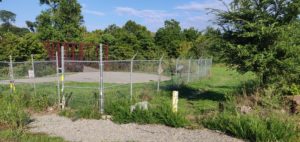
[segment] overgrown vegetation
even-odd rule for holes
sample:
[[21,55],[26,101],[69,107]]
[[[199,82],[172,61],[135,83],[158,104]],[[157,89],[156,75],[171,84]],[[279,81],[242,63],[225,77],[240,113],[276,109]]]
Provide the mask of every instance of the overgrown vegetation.
[[[31,141],[32,142],[38,142],[43,141],[48,142],[61,142],[65,141],[62,138],[52,137],[42,134],[31,134],[26,131],[26,125],[31,121],[29,112],[36,112],[45,111],[49,106],[53,106],[54,102],[52,98],[48,94],[47,89],[37,93],[39,94],[34,96],[34,93],[30,93],[31,90],[25,90],[29,87],[24,85],[22,89],[22,92],[18,92],[11,94],[5,91],[6,89],[0,91],[0,141],[23,142]],[[17,88],[20,89],[22,88]]]

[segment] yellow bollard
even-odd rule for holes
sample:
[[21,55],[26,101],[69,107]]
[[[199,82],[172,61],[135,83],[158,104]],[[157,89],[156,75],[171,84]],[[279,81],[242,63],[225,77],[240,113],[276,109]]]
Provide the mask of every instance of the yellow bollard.
[[178,110],[178,91],[173,91],[172,94],[172,110],[173,112],[177,112]]

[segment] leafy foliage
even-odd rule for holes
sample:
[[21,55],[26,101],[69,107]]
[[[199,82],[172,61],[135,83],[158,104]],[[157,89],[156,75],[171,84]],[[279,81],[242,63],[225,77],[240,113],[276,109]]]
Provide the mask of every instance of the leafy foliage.
[[[300,2],[296,0],[287,1],[283,0],[274,1],[272,0],[265,0],[261,1],[255,0],[234,0],[230,5],[229,11],[214,10],[218,18],[216,22],[222,29],[222,37],[224,41],[226,41],[224,48],[221,48],[223,52],[223,57],[227,63],[238,69],[241,72],[253,71],[259,76],[262,84],[274,83],[279,78],[275,78],[283,73],[290,74],[289,68],[292,67],[286,62],[281,62],[285,60],[294,60],[293,57],[300,53],[296,42],[294,46],[286,47],[285,48],[293,49],[283,53],[279,46],[278,48],[282,36],[288,34],[283,30],[292,25],[291,23],[295,22],[299,13]],[[290,66],[287,68],[282,66]]]
[[50,1],[41,1],[41,4],[46,4],[50,6],[50,8],[42,12],[36,19],[36,23],[37,31],[41,40],[48,40],[69,41],[79,41],[82,36],[82,33],[84,30],[83,26],[82,28],[83,18],[81,14],[81,7],[77,1],[78,0],[62,0],[60,1],[52,0]]

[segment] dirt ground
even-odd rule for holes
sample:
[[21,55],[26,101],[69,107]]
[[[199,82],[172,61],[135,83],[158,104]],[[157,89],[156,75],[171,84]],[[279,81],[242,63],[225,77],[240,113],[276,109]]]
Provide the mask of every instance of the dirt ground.
[[82,119],[75,121],[73,121],[68,118],[62,117],[55,114],[46,114],[48,115],[33,116],[34,121],[29,124],[29,131],[36,133],[45,133],[54,136],[58,136],[63,138],[68,141],[77,142],[99,142],[104,141],[108,142],[113,141],[118,141],[122,142],[129,141],[154,142],[242,142],[242,140],[236,139],[221,133],[205,129],[190,130],[182,128],[173,128],[165,126],[159,125],[148,125],[126,124],[116,124],[109,120],[88,120]]

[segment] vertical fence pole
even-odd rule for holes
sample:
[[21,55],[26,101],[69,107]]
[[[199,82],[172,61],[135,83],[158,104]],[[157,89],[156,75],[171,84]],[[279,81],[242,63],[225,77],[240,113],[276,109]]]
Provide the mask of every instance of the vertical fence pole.
[[59,101],[61,101],[60,92],[60,86],[59,71],[59,66],[58,55],[57,50],[55,54],[56,58],[56,70],[57,84],[57,91],[58,103],[58,107],[59,107],[61,102]]
[[10,76],[10,90],[11,94],[15,92],[15,88],[14,75],[13,66],[12,57],[10,54],[9,72]]
[[157,92],[161,91],[160,90],[160,87],[161,75],[163,73],[162,64],[163,56],[162,56],[159,61],[158,70],[158,77],[157,88]]
[[188,78],[187,82],[189,83],[190,82],[190,78],[191,68],[191,58],[189,59],[188,72]]
[[34,63],[33,54],[31,54],[31,61],[33,73],[33,83],[34,93],[36,96],[36,89],[35,76],[35,70]]
[[137,54],[137,53],[131,58],[130,71],[130,99],[132,102],[133,92],[133,82],[132,78],[133,70],[133,62]]
[[207,59],[208,61],[207,57],[205,60],[204,58],[204,70],[205,74],[204,75],[206,78],[207,74]]
[[103,83],[103,49],[102,44],[100,44],[99,57],[99,61],[100,59],[99,64],[100,77],[99,80],[100,78],[99,82],[100,80],[99,85],[100,85],[99,88],[99,110],[102,115],[104,112],[104,99],[103,88],[104,90]]
[[61,85],[62,83],[61,87],[62,101],[62,109],[64,109],[66,104],[64,89],[64,74],[65,70],[64,63],[64,46],[61,46]]
[[178,66],[179,62],[178,64],[179,60],[179,56],[176,60],[176,64],[175,71],[176,78],[178,75]]
[[176,60],[175,72],[175,76],[176,80],[175,78],[176,83],[174,84],[178,85],[179,83],[179,78],[178,74],[179,68],[178,70],[179,60],[179,56]]
[[200,57],[197,61],[197,71],[198,79],[200,79],[200,68],[201,64],[200,60],[201,60]]

